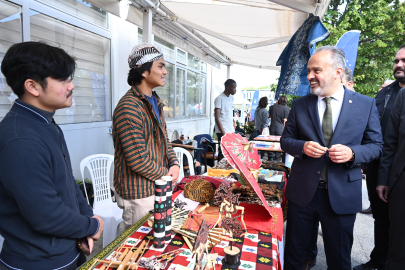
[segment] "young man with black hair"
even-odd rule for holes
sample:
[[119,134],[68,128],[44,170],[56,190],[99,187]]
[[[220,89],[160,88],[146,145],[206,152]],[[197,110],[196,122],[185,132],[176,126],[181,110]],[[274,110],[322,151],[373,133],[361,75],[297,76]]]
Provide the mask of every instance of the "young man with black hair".
[[163,104],[153,88],[165,85],[166,70],[162,50],[152,44],[144,43],[137,45],[133,48],[128,60],[130,70],[127,81],[131,88],[120,100],[113,114],[113,137],[115,150],[114,171],[114,184],[118,206],[123,209],[123,220],[127,228],[133,225],[154,208],[154,181],[166,175],[172,176],[175,185],[179,174],[179,164],[176,156],[168,139],[166,125],[163,110]]
[[18,97],[11,109],[0,123],[0,233],[5,239],[0,255],[0,269],[75,269],[87,260],[76,244],[77,239],[84,239],[91,252],[93,241],[98,239],[103,229],[103,221],[98,216],[94,216],[92,209],[87,203],[74,178],[67,146],[62,131],[53,118],[56,110],[71,106],[74,86],[71,80],[76,66],[75,60],[62,49],[38,42],[25,42],[12,45],[2,60],[1,70],[9,86]]
[[[214,112],[215,116],[215,132],[217,135],[217,139],[220,144],[220,142],[222,137],[227,133],[234,133],[235,129],[233,118],[233,103],[234,99],[233,95],[235,95],[237,85],[235,81],[229,78],[224,84],[225,88],[224,92],[217,97],[214,102],[215,108]],[[220,147],[218,147],[218,160],[220,160],[224,157],[222,151]]]

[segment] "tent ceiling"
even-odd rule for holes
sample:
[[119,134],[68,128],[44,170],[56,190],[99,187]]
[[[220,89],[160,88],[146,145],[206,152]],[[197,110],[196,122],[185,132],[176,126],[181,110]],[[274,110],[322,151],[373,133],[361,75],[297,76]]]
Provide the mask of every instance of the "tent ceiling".
[[[322,18],[331,0],[218,0],[214,1],[208,0],[161,0],[160,7],[156,9],[153,23],[173,34],[177,35],[181,38],[190,41],[217,60],[226,64],[239,64],[263,68],[278,69],[274,64],[292,36],[305,20],[310,12]],[[145,6],[146,0],[132,0],[133,6]],[[129,20],[133,21],[130,10]],[[139,17],[138,22],[143,20]]]

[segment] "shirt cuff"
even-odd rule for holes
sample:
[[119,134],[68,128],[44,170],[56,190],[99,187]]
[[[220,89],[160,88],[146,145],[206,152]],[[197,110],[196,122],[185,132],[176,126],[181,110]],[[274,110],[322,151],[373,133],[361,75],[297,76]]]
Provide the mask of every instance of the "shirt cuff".
[[95,219],[97,223],[97,225],[95,233],[89,236],[93,236],[97,234],[99,230],[100,224],[99,220],[95,218],[91,218],[94,219]]
[[176,160],[172,161],[169,166],[170,167],[172,167],[175,162],[178,162],[177,158]]

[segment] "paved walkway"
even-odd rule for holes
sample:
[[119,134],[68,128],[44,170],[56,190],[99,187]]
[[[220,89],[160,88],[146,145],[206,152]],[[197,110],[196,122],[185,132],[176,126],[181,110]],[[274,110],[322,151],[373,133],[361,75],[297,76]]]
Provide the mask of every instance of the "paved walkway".
[[[370,258],[369,256],[374,246],[374,220],[371,215],[357,214],[356,220],[354,228],[354,241],[352,251],[352,267],[356,266],[363,263],[367,262]],[[320,227],[318,238],[318,249],[317,264],[311,269],[316,270],[322,270],[327,269],[326,259],[324,250],[322,232]],[[363,209],[369,207],[369,204],[365,180],[363,180],[362,191],[363,205]]]

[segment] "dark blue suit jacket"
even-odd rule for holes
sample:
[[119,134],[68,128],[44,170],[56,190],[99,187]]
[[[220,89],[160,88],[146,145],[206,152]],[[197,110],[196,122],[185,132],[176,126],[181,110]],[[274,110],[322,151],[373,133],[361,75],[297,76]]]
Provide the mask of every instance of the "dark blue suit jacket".
[[302,207],[307,206],[315,194],[324,164],[327,163],[328,171],[328,191],[332,208],[338,214],[353,214],[359,212],[362,208],[362,195],[361,191],[362,181],[361,164],[367,163],[381,156],[383,141],[378,114],[374,99],[345,89],[344,97],[340,114],[330,145],[341,144],[349,147],[356,153],[354,162],[337,163],[332,162],[327,153],[320,158],[313,158],[303,153],[303,146],[306,141],[314,141],[325,147],[325,143],[320,123],[317,103],[318,97],[312,94],[305,96],[294,101],[281,139],[281,147],[287,153],[295,157],[292,166],[286,189],[286,195],[288,199]]

